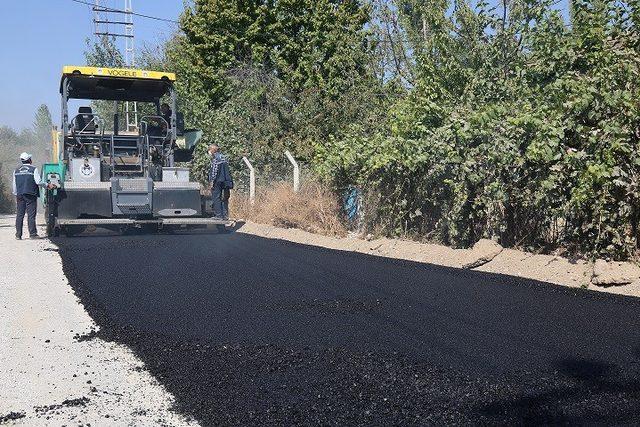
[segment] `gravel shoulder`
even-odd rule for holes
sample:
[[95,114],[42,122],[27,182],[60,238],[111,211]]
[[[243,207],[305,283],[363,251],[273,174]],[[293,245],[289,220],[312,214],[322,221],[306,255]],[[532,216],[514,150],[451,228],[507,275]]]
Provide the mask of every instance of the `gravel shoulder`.
[[173,398],[149,373],[142,362],[124,345],[105,341],[99,338],[83,339],[93,335],[99,329],[75,296],[63,272],[57,247],[46,240],[14,240],[13,216],[0,216],[0,255],[2,263],[0,278],[0,399],[0,425],[165,425],[178,426],[197,425],[172,411]]

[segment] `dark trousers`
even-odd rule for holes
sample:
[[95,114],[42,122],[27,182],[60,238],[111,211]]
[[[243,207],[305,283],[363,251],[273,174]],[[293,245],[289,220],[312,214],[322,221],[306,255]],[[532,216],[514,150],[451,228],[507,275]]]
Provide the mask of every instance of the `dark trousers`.
[[22,237],[23,222],[25,213],[27,214],[27,218],[29,233],[30,237],[37,235],[36,221],[37,201],[37,196],[29,195],[18,195],[16,198],[17,204],[16,227],[16,235]]
[[229,210],[228,205],[228,198],[224,197],[223,201],[223,197],[225,193],[224,186],[224,182],[217,182],[213,184],[212,193],[212,204],[213,216],[227,219]]

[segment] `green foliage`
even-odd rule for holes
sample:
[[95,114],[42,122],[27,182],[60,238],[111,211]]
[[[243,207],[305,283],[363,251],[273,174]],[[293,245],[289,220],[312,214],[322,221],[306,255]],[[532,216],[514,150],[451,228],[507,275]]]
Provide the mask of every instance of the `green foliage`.
[[14,207],[12,198],[10,195],[10,190],[7,185],[5,179],[2,162],[0,165],[0,213],[8,213],[13,211]]
[[377,101],[363,98],[376,89],[367,67],[369,48],[364,25],[367,20],[367,9],[356,0],[343,1],[325,0],[318,2],[294,0],[249,2],[197,0],[186,9],[181,19],[183,34],[177,35],[168,42],[161,56],[150,62],[163,63],[180,77],[176,85],[180,96],[180,108],[185,114],[188,127],[202,128],[205,132],[202,144],[198,147],[192,169],[195,176],[205,180],[208,163],[205,146],[215,142],[235,161],[235,170],[244,170],[240,160],[242,155],[247,155],[265,178],[272,179],[290,171],[283,156],[283,149],[289,149],[303,160],[312,157],[314,144],[342,130],[346,123],[364,120],[366,107]]
[[48,108],[43,104],[37,110],[34,116],[34,122],[32,128],[25,128],[18,132],[7,126],[0,126],[0,212],[12,212],[15,208],[15,204],[10,194],[14,168],[19,164],[19,157],[20,153],[25,152],[32,153],[34,164],[39,166],[50,158],[51,136],[51,119]]
[[404,19],[416,49],[416,87],[391,109],[389,126],[372,136],[355,132],[343,139],[335,139],[317,151],[317,171],[326,176],[340,177],[341,184],[356,184],[379,196],[369,212],[371,222],[381,225],[387,233],[419,233],[459,246],[467,246],[481,237],[499,237],[503,244],[552,249],[561,245],[578,252],[623,258],[635,255],[638,245],[638,156],[638,53],[637,2],[585,1],[572,2],[572,26],[567,28],[548,0],[510,2],[508,13],[497,13],[481,3],[473,10],[465,1],[455,1],[452,14],[448,14],[450,2],[404,2]]
[[46,104],[41,104],[38,108],[35,115],[33,126],[34,137],[37,143],[43,146],[47,146],[51,144],[52,136],[52,129],[53,125],[51,115],[49,110]]
[[640,153],[638,62],[640,1],[578,0],[571,2],[571,22],[567,26],[552,0],[509,0],[492,7],[495,2],[460,0],[373,0],[366,4],[353,0],[279,0],[248,2],[233,0],[194,0],[180,19],[183,32],[170,39],[159,56],[150,55],[149,62],[178,73],[178,90],[188,126],[206,131],[192,170],[203,180],[207,166],[205,145],[215,141],[229,154],[237,170],[241,170],[240,157],[246,154],[270,180],[287,170],[281,152],[288,148],[338,191],[355,184],[367,193],[365,208],[369,226],[390,235],[411,235],[433,239],[457,246],[468,246],[481,237],[496,237],[504,244],[539,250],[567,249],[574,253],[621,258],[635,257],[638,246]]
[[367,10],[356,0],[339,1],[335,0],[293,0],[242,2],[231,0],[212,1],[208,0],[196,0],[193,6],[186,9],[181,20],[185,36],[181,45],[197,75],[188,74],[187,78],[194,77],[202,82],[214,106],[228,97],[226,72],[242,64],[251,64],[267,70],[288,84],[294,91],[299,92],[305,88],[320,88],[328,93],[335,95],[349,85],[349,80],[363,73],[367,52],[361,47],[366,41],[363,25],[367,22]]
[[85,40],[86,47],[85,54],[85,59],[88,66],[97,66],[117,68],[121,68],[125,66],[125,62],[122,54],[117,48],[114,37],[101,36],[98,41]]
[[337,96],[365,73],[367,33],[362,28],[367,19],[366,9],[356,0],[341,1],[333,0],[312,1],[306,0],[291,0],[250,2],[197,0],[182,16],[182,27],[185,37],[179,37],[168,56],[181,76],[183,92],[191,99],[196,97],[206,111],[196,111],[199,120],[230,98],[233,90],[230,86],[229,72],[249,65],[272,75],[284,84],[294,97],[306,89],[317,90],[328,96]]

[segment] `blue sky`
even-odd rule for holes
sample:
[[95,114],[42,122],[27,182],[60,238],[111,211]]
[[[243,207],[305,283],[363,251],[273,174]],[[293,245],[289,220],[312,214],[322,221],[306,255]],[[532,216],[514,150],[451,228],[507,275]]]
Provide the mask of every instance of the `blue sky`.
[[[92,14],[91,7],[68,0],[2,0],[0,11],[0,92],[0,125],[8,125],[17,129],[31,125],[36,108],[43,103],[49,105],[55,125],[59,122],[59,100],[58,87],[62,65],[84,64],[85,39],[93,34]],[[137,46],[141,48],[144,43],[153,45],[159,40],[165,39],[178,28],[174,24],[134,17],[134,28]],[[132,0],[134,12],[176,20],[183,9],[183,0]],[[120,9],[124,7],[124,0],[102,0],[104,6]]]

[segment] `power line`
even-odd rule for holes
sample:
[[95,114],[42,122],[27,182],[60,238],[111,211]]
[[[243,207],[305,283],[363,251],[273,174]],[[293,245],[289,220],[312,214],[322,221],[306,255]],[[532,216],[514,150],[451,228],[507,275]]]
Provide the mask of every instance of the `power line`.
[[133,38],[135,37],[133,35],[123,34],[119,34],[107,32],[95,32],[94,34],[98,36],[114,37]]
[[72,1],[81,4],[93,7],[94,11],[103,12],[118,13],[129,14],[144,18],[149,19],[166,22],[177,24],[179,24],[179,21],[170,19],[157,17],[149,15],[132,12],[126,11],[121,9],[117,9],[108,7],[104,7],[102,6],[98,8],[93,4],[83,0],[70,0]]

